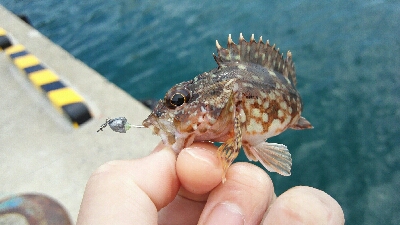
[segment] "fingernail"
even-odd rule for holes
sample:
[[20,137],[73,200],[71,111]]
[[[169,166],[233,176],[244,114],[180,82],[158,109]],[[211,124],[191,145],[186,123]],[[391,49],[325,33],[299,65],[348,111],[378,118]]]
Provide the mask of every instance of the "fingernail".
[[242,225],[244,224],[244,217],[239,207],[235,204],[230,203],[228,202],[224,202],[226,203],[221,203],[215,206],[211,213],[210,214],[205,224],[209,225],[218,224]]

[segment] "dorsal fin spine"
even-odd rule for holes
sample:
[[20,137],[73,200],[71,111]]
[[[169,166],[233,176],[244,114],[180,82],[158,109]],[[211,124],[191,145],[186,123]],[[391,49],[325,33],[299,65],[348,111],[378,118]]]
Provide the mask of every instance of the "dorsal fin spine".
[[225,64],[229,62],[249,62],[260,65],[270,70],[276,71],[280,73],[295,86],[296,84],[296,75],[294,65],[292,61],[292,54],[289,50],[286,58],[283,57],[283,53],[281,54],[275,44],[271,46],[268,39],[264,45],[262,39],[262,35],[257,43],[254,38],[254,34],[252,34],[249,42],[246,42],[241,32],[240,34],[239,39],[239,43],[237,46],[232,39],[231,34],[228,35],[228,39],[227,48],[223,48],[216,40],[216,47],[218,52],[218,56],[214,56],[215,60],[220,68]]

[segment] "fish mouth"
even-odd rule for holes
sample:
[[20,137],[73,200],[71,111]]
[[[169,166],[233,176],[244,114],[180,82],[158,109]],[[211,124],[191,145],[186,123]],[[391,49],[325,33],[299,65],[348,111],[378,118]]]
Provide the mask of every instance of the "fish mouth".
[[151,128],[149,129],[153,130],[154,133],[158,133],[156,132],[154,132],[154,121],[155,123],[154,119],[150,118],[152,117],[150,116],[142,122],[142,125],[146,127],[147,128]]
[[175,137],[175,130],[174,125],[168,122],[162,123],[162,121],[152,113],[148,118],[143,121],[142,125],[150,129],[155,135],[159,135],[161,138],[164,144],[171,145],[172,145],[176,142]]
[[144,120],[142,124],[146,127],[152,130],[154,134],[160,136],[164,144],[170,146],[174,152],[178,154],[183,148],[188,146],[193,143],[194,139],[194,135],[190,135],[185,133],[180,132],[176,129],[175,124],[171,121],[167,119],[158,117],[153,114],[151,114],[148,118]]

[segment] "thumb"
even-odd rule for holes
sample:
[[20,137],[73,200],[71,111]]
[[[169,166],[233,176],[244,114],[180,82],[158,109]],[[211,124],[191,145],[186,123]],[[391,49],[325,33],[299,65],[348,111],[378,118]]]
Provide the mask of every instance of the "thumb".
[[160,151],[155,152],[145,158],[127,161],[113,161],[105,164],[98,168],[91,176],[87,184],[78,218],[77,224],[157,224],[157,211],[172,201],[175,197],[179,189],[179,182],[175,170],[175,165],[176,157],[173,151],[169,148],[165,148]]

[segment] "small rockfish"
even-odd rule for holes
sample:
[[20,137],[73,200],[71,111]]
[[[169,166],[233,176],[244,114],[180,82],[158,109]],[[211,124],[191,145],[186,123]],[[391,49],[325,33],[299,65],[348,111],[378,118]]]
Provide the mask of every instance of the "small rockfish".
[[268,170],[286,176],[290,175],[292,161],[290,153],[285,145],[265,142],[267,138],[278,135],[288,128],[297,129],[308,129],[313,127],[301,114],[302,110],[302,101],[296,87],[296,75],[291,52],[287,52],[286,60],[275,46],[271,46],[268,41],[264,44],[261,37],[257,43],[252,35],[248,43],[240,33],[239,44],[235,44],[229,35],[226,50],[216,41],[217,54],[214,58],[219,67],[207,72],[202,73],[192,80],[176,84],[166,94],[164,99],[160,100],[150,115],[143,122],[143,126],[151,129],[156,134],[160,136],[165,144],[170,145],[176,153],[189,146],[195,141],[203,141],[224,142],[218,149],[218,155],[222,163],[224,174],[238,154],[242,146],[249,160],[259,161]]

